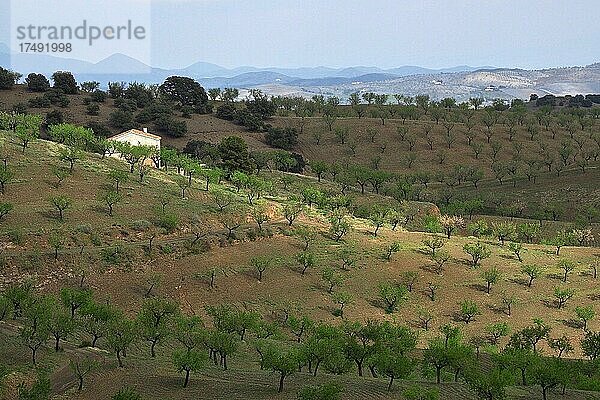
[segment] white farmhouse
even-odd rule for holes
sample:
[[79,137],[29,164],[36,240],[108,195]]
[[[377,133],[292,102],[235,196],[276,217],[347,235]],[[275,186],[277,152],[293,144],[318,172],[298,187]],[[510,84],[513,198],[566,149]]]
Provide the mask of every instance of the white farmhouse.
[[[147,128],[143,128],[143,130],[133,129],[128,130],[108,138],[107,140],[128,143],[133,146],[144,146],[153,147],[160,151],[161,145],[161,137],[147,132]],[[146,159],[144,163],[149,166],[155,165],[151,159]],[[115,158],[120,158],[121,156],[118,152],[110,155]]]

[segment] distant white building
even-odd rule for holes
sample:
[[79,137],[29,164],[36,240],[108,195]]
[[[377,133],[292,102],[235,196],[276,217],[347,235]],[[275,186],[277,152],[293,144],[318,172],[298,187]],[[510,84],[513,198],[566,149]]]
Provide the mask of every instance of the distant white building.
[[[144,146],[153,147],[160,151],[161,145],[161,137],[147,132],[147,128],[143,128],[143,130],[131,129],[108,138],[107,140],[112,141],[127,143],[134,146]],[[154,166],[153,160],[149,158],[145,160],[144,164],[150,166]],[[120,153],[115,153],[110,156],[117,158],[121,157]]]

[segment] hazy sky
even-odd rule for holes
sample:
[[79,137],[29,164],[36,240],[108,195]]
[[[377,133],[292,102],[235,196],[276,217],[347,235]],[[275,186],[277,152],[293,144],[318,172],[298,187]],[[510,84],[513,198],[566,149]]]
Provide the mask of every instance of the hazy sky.
[[[151,56],[153,65],[163,67],[182,67],[197,61],[206,61],[229,67],[245,65],[290,67],[326,65],[336,67],[360,65],[387,67],[414,65],[439,68],[465,64],[533,68],[570,65],[583,65],[600,61],[600,31],[597,26],[600,4],[597,0],[152,0]],[[0,22],[0,33],[7,33]],[[0,0],[3,9],[8,0]],[[147,3],[151,0],[136,0]]]

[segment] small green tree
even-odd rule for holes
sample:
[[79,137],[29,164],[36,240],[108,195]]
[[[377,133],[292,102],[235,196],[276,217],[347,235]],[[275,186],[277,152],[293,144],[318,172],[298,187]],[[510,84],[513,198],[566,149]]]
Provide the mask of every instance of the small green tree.
[[531,264],[526,264],[521,267],[521,273],[525,274],[528,278],[529,279],[527,285],[529,287],[531,287],[534,280],[542,276],[543,274],[543,268],[537,265]]
[[128,175],[126,171],[121,170],[117,169],[113,169],[108,174],[110,179],[114,184],[115,192],[119,193],[119,191],[121,184],[127,181],[129,176]]
[[414,286],[419,278],[419,274],[415,271],[409,270],[407,271],[403,271],[400,276],[400,280],[402,285],[406,287],[408,291],[412,293]]
[[307,251],[303,251],[305,252],[300,252],[296,257],[297,262],[300,264],[301,268],[301,274],[304,276],[307,270],[310,268],[314,267],[316,264],[316,259],[314,253]]
[[122,199],[122,198],[121,194],[116,191],[111,190],[99,195],[99,201],[103,202],[107,207],[109,216],[113,216],[114,206],[119,203]]
[[565,335],[557,338],[548,338],[548,344],[550,348],[556,351],[556,356],[560,359],[562,356],[572,352],[574,348],[571,342],[570,338]]
[[137,320],[139,328],[139,333],[141,337],[150,343],[150,353],[152,358],[156,357],[155,349],[157,345],[163,342],[169,337],[172,332],[172,323],[174,316],[179,310],[177,304],[169,300],[158,298],[152,298],[146,300],[143,304],[141,309],[137,316]]
[[294,203],[285,204],[283,207],[283,213],[285,218],[288,222],[288,226],[292,226],[293,222],[298,218],[303,211],[303,205],[299,203],[294,202]]
[[54,252],[54,261],[58,260],[59,251],[64,247],[65,241],[65,236],[62,232],[52,231],[49,236],[48,239],[48,243],[53,250]]
[[191,184],[190,180],[182,176],[178,176],[176,179],[176,183],[179,188],[180,188],[181,192],[181,199],[185,199],[186,190],[191,186]]
[[505,336],[510,332],[510,328],[507,323],[503,322],[498,323],[490,324],[486,326],[485,330],[489,338],[490,343],[493,345],[497,345],[500,339]]
[[459,314],[458,315],[459,319],[467,324],[473,321],[477,315],[480,315],[481,313],[480,309],[476,302],[469,300],[464,300],[459,304],[460,306]]
[[600,357],[600,332],[587,331],[584,337],[581,341],[581,346],[583,354],[590,360],[593,361]]
[[313,172],[317,175],[318,181],[319,182],[321,182],[322,176],[326,173],[327,173],[329,169],[329,165],[325,162],[316,160],[310,163],[310,167]]
[[15,175],[14,171],[7,166],[4,166],[0,167],[0,192],[1,194],[5,194],[6,185],[13,180]]
[[414,368],[414,362],[408,356],[390,349],[383,349],[375,354],[374,358],[377,371],[383,375],[389,377],[388,387],[388,391],[390,391],[395,379],[403,379],[409,376],[412,372]]
[[318,232],[315,228],[306,226],[298,226],[294,231],[294,235],[300,239],[303,243],[303,251],[307,251],[312,243],[314,242],[317,237]]
[[401,247],[400,243],[398,242],[393,242],[386,246],[385,251],[385,260],[390,261],[393,255],[399,251],[400,251]]
[[64,219],[64,213],[72,204],[72,199],[69,197],[65,195],[57,195],[59,196],[54,196],[49,199],[49,202],[55,207],[59,214],[59,218],[62,222]]
[[260,232],[262,232],[263,228],[263,224],[267,223],[269,221],[270,217],[264,204],[257,204],[251,208],[250,213],[252,218],[257,225]]
[[531,375],[533,382],[541,387],[542,391],[542,399],[547,400],[547,394],[549,390],[561,384],[565,369],[564,361],[557,358],[545,359],[538,357],[534,359],[533,368],[531,368]]
[[478,267],[483,259],[489,258],[491,256],[491,252],[487,246],[481,242],[477,242],[475,243],[468,243],[463,246],[463,250],[469,255],[471,256],[471,266],[474,268]]
[[392,313],[396,310],[399,305],[408,299],[408,289],[402,285],[398,285],[390,283],[383,283],[379,285],[379,295],[384,304],[384,308],[387,313]]
[[253,257],[250,261],[251,266],[255,270],[257,274],[257,278],[259,282],[262,282],[264,272],[271,267],[274,260],[269,257]]
[[78,148],[74,146],[67,146],[59,149],[59,158],[61,161],[65,161],[69,163],[69,173],[73,175],[75,163],[83,157],[83,152]]
[[24,154],[26,149],[30,143],[38,139],[40,134],[40,126],[42,122],[43,118],[39,115],[27,114],[17,114],[16,124],[14,130],[17,137],[21,142],[22,152]]
[[245,220],[245,216],[238,210],[233,210],[230,212],[223,213],[219,215],[219,221],[223,227],[227,230],[227,236],[229,240],[235,238],[235,233],[237,229],[241,227],[241,226]]
[[485,399],[489,400],[502,399],[506,398],[506,388],[513,384],[513,377],[510,370],[497,367],[492,368],[490,372],[488,369],[484,370],[479,366],[470,368],[465,372],[465,379],[471,389],[477,394],[479,399]]
[[279,378],[278,393],[282,392],[284,388],[284,382],[286,378],[296,372],[298,368],[298,364],[300,357],[298,350],[295,347],[287,348],[282,345],[271,343],[267,343],[262,346],[261,351],[263,355],[263,360],[262,362],[263,368],[279,373]]
[[575,293],[575,290],[571,288],[567,288],[555,287],[554,290],[554,297],[556,298],[557,306],[560,309],[564,307],[567,301],[573,297]]
[[435,272],[439,275],[443,274],[445,264],[451,259],[451,258],[450,254],[446,251],[445,250],[441,250],[437,252],[430,255],[430,258],[432,262],[433,260]]
[[108,326],[107,345],[112,352],[116,355],[119,367],[123,368],[124,366],[122,358],[133,343],[134,343],[138,336],[137,327],[136,322],[121,315],[112,318]]
[[335,217],[330,218],[330,233],[334,240],[338,242],[351,230],[351,226],[349,222],[348,222],[346,218],[340,218],[333,216]]
[[505,309],[505,313],[509,316],[511,316],[512,312],[512,307],[517,304],[518,304],[518,300],[516,296],[512,294],[510,294],[505,291],[503,291],[501,295],[501,300],[503,305]]
[[492,268],[487,270],[483,272],[481,276],[486,283],[486,293],[489,294],[491,289],[492,284],[496,284],[501,277],[501,274],[499,270],[495,267]]
[[75,357],[69,360],[69,366],[72,372],[76,375],[78,382],[78,391],[81,391],[83,389],[84,381],[85,377],[95,369],[98,367],[98,362],[91,357],[87,356],[88,357]]
[[562,281],[565,283],[567,282],[567,278],[569,273],[573,271],[576,267],[576,263],[570,260],[562,259],[559,263],[559,267],[562,271],[563,275],[563,277]]
[[345,279],[344,275],[337,273],[335,269],[330,267],[326,267],[323,271],[321,277],[327,287],[327,292],[332,295],[334,288],[338,287],[342,285]]
[[197,372],[204,366],[207,360],[205,353],[196,350],[178,349],[173,352],[173,363],[178,373],[184,372],[185,376],[183,385],[184,389],[188,386],[191,372]]
[[74,319],[77,311],[88,304],[92,301],[92,292],[87,289],[65,287],[60,290],[60,298],[62,303],[69,311],[72,319]]
[[345,305],[352,304],[353,298],[352,294],[346,291],[337,291],[332,295],[332,299],[334,303],[336,303],[339,307],[335,314],[343,319]]
[[581,321],[581,325],[584,331],[588,329],[587,328],[588,321],[592,320],[595,316],[595,311],[592,305],[588,305],[586,306],[580,306],[576,307],[575,311],[577,318]]
[[511,242],[508,246],[509,250],[516,256],[519,262],[523,262],[522,258],[523,246],[521,243]]
[[442,238],[438,236],[433,236],[429,238],[422,241],[423,244],[426,248],[428,250],[424,250],[430,255],[434,256],[437,250],[442,248],[445,244],[445,240]]
[[516,228],[514,224],[510,222],[501,222],[497,223],[492,223],[492,230],[494,234],[498,239],[501,243],[503,247],[506,240],[510,240],[514,236],[516,232]]
[[56,178],[56,182],[54,186],[57,188],[59,188],[64,180],[68,177],[70,173],[68,169],[63,167],[53,166],[51,169],[52,175]]

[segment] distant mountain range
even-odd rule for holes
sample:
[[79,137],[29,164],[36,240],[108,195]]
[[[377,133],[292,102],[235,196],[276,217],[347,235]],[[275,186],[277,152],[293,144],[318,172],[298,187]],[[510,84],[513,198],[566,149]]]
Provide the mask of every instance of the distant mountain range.
[[[115,54],[97,63],[91,63],[85,61],[42,54],[33,54],[11,53],[8,47],[0,42],[0,65],[7,66],[11,64],[19,66],[22,73],[26,74],[32,72],[50,74],[57,70],[67,70],[82,77],[108,75],[100,78],[102,82],[110,81],[117,77],[144,75],[143,81],[151,83],[158,83],[163,81],[166,77],[177,74],[192,77],[196,79],[213,79],[207,82],[221,83],[233,78],[230,82],[242,84],[260,84],[278,80],[289,82],[305,79],[309,85],[310,80],[341,78],[350,79],[366,75],[372,75],[405,76],[419,74],[444,73],[467,71],[472,71],[484,68],[494,68],[489,66],[481,67],[459,66],[441,69],[431,69],[415,66],[405,66],[388,69],[382,69],[377,67],[359,66],[345,68],[315,67],[286,68],[270,67],[263,68],[246,66],[229,69],[215,64],[204,62],[197,62],[183,69],[170,69],[154,68],[123,54]],[[335,79],[331,81],[314,81],[314,83],[336,83]]]
[[283,68],[274,67],[262,68],[246,66],[229,69],[212,63],[198,62],[182,69],[165,69],[152,67],[123,54],[115,54],[97,63],[92,63],[80,60],[54,57],[50,55],[11,53],[6,45],[0,43],[0,66],[17,65],[20,73],[26,74],[32,72],[42,73],[48,76],[57,70],[67,70],[73,72],[79,81],[95,80],[105,86],[110,81],[135,81],[149,83],[162,83],[168,76],[175,75],[187,76],[196,79],[206,88],[219,87],[234,87],[240,89],[243,95],[246,90],[256,87],[271,95],[296,95],[308,97],[316,94],[335,95],[344,98],[355,91],[371,91],[381,93],[400,93],[410,95],[425,93],[433,98],[454,97],[460,100],[475,96],[480,96],[488,99],[499,98],[527,98],[531,93],[560,95],[582,93],[600,93],[600,63],[584,67],[556,68],[532,71],[520,69],[510,69],[487,66],[473,67],[465,65],[441,69],[431,69],[415,66],[404,66],[388,69],[364,66],[341,68],[319,67]]

